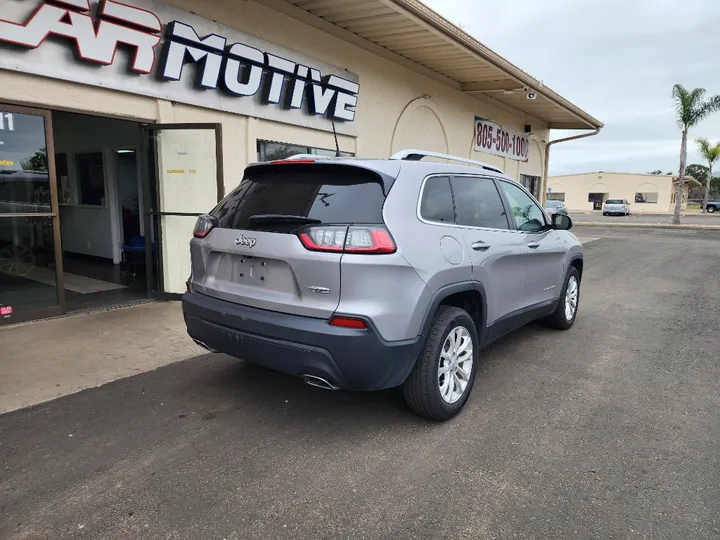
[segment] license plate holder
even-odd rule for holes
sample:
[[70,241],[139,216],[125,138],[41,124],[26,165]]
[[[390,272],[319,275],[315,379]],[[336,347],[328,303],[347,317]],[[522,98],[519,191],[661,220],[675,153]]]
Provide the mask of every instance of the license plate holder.
[[265,286],[267,277],[267,262],[260,258],[246,256],[236,257],[236,263],[234,266],[234,279],[239,283],[256,286]]

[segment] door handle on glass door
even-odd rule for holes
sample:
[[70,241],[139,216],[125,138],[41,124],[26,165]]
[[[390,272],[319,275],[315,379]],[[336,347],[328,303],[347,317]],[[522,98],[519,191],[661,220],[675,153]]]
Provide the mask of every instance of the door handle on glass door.
[[532,249],[537,249],[539,246],[540,248],[540,243],[536,242],[530,242],[528,245],[528,247]]
[[481,241],[479,241],[472,244],[472,249],[478,251],[483,251],[488,250],[491,246],[485,242]]

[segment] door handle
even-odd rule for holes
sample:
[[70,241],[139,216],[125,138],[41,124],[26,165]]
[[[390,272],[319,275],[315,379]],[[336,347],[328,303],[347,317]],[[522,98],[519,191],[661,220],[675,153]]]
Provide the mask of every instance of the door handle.
[[536,249],[541,246],[539,242],[530,242],[528,245],[528,247],[532,249]]
[[478,251],[483,251],[488,250],[491,246],[485,242],[483,241],[479,241],[472,244],[472,249]]

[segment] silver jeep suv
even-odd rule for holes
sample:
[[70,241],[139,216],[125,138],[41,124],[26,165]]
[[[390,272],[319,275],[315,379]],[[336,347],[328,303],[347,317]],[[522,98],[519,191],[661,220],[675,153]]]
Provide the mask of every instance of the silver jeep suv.
[[[482,347],[532,320],[543,318],[554,328],[569,329],[576,319],[583,266],[583,247],[569,230],[573,224],[568,216],[557,214],[551,218],[525,189],[493,166],[461,158],[411,149],[386,159],[370,160],[297,156],[286,160],[249,165],[239,186],[197,223],[191,243],[192,273],[182,303],[188,334],[208,351],[221,352],[279,371],[302,377],[310,385],[327,389],[370,391],[403,386],[406,402],[416,413],[437,420],[451,419],[463,407],[471,391]],[[422,161],[425,157],[468,163],[461,165]]]

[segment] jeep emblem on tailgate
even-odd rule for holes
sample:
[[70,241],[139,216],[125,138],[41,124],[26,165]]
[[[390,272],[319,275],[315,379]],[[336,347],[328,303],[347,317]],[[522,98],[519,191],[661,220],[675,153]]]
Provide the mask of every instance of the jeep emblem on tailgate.
[[255,238],[246,237],[241,235],[240,237],[235,240],[235,244],[238,246],[248,246],[246,247],[252,248],[256,245],[256,241],[257,242]]

